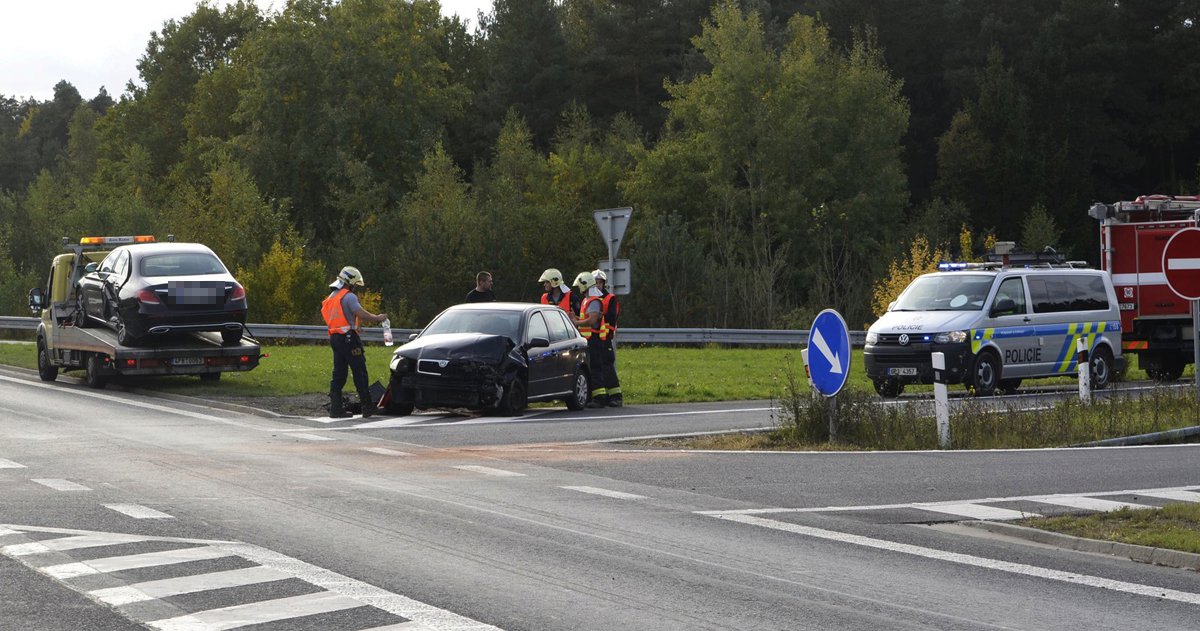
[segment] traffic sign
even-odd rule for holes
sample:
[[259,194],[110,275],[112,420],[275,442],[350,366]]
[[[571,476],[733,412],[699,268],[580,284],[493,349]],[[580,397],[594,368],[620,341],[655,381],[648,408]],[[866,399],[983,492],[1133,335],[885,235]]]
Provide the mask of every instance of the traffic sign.
[[1180,230],[1171,237],[1164,248],[1162,266],[1168,286],[1180,297],[1190,300],[1200,300],[1200,228],[1191,227]]
[[835,396],[844,386],[849,375],[851,350],[848,328],[842,316],[834,309],[826,309],[819,313],[814,320],[810,331],[808,361],[811,381],[818,392],[827,397]]
[[606,244],[609,260],[615,260],[625,231],[632,213],[632,207],[617,208],[594,211],[594,219]]
[[627,259],[617,259],[613,261],[605,260],[598,261],[597,265],[597,269],[604,271],[607,276],[606,287],[612,293],[618,295],[627,295],[631,293],[631,274],[630,261]]

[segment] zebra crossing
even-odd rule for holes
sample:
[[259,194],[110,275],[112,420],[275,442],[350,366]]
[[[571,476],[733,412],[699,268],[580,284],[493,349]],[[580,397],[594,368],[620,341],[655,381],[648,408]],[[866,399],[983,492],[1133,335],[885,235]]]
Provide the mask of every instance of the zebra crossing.
[[1185,502],[1200,503],[1200,487],[1169,487],[1085,493],[1054,494],[1002,497],[926,502],[793,508],[765,508],[734,510],[702,511],[698,514],[715,516],[817,513],[849,515],[873,515],[869,519],[911,522],[970,520],[1007,521],[1058,514],[1086,512],[1109,512],[1125,508],[1134,509],[1157,508],[1172,502]]
[[231,541],[189,539],[18,525],[0,524],[0,553],[99,602],[113,608],[132,621],[160,631],[213,631],[276,623],[297,631],[335,628],[346,631],[479,631],[497,628],[382,589],[254,545]]

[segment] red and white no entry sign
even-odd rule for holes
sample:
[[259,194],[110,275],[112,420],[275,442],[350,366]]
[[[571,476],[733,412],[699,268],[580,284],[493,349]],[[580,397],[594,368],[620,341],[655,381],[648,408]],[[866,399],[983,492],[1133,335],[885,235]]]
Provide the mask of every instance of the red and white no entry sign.
[[1163,252],[1163,269],[1168,286],[1180,297],[1190,300],[1200,300],[1200,228],[1185,228],[1175,233],[1168,241]]

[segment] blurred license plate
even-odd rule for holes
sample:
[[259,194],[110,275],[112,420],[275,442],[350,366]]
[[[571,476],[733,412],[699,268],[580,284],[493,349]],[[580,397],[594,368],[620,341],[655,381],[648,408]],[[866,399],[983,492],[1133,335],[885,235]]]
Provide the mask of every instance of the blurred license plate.
[[888,375],[899,376],[913,376],[917,375],[917,367],[899,367],[897,368],[890,368],[886,371]]
[[219,299],[224,297],[224,285],[200,281],[170,281],[168,285],[168,293],[176,305],[212,305],[219,304]]
[[200,357],[180,357],[178,358],[174,358],[172,363],[176,366],[185,366],[204,365],[204,358]]

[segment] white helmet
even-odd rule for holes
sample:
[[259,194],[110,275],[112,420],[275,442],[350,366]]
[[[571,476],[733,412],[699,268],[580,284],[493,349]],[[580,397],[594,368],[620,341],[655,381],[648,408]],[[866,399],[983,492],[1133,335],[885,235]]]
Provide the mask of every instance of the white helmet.
[[544,271],[539,279],[539,282],[549,282],[556,287],[561,285],[562,274],[557,268],[549,268]]
[[595,278],[591,272],[581,272],[575,279],[572,286],[577,287],[584,292],[596,286]]
[[[346,285],[364,286],[365,284],[362,276],[359,270],[352,266],[346,266],[339,272],[337,280]],[[330,286],[337,286],[337,281]]]
[[606,273],[602,270],[597,269],[591,272],[596,281],[603,281],[607,284],[607,277]]

